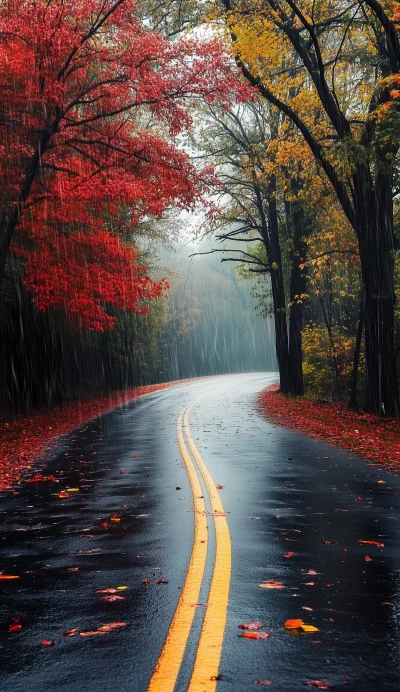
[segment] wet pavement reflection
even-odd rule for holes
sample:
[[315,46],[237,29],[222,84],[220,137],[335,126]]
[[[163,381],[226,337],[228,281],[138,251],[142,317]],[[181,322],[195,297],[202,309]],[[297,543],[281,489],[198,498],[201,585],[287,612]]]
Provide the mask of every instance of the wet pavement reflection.
[[[35,468],[14,492],[3,493],[1,500],[1,573],[21,578],[0,581],[1,615],[0,646],[2,689],[13,692],[36,688],[39,692],[52,690],[145,691],[177,602],[191,552],[193,532],[192,500],[188,482],[176,442],[176,418],[184,406],[199,397],[189,416],[193,437],[216,483],[223,485],[222,498],[228,514],[233,553],[233,568],[228,618],[218,690],[236,691],[258,689],[254,681],[273,682],[271,689],[288,692],[305,689],[310,681],[326,681],[332,690],[398,690],[400,680],[399,519],[400,479],[351,455],[271,424],[261,418],[256,408],[256,393],[273,380],[273,376],[251,374],[203,380],[155,394],[104,416],[63,439],[42,467]],[[259,641],[241,639],[238,624],[259,619],[272,637]],[[288,618],[299,618],[320,630],[313,634],[285,631],[282,626]],[[93,632],[109,622],[122,625],[104,635],[81,637],[78,632]],[[177,692],[185,691],[190,671],[190,655],[178,684]],[[265,589],[258,586],[267,579],[282,582],[284,589]],[[77,629],[77,636],[67,637],[61,633]],[[39,472],[50,480],[33,480]],[[54,646],[42,646],[41,641],[55,642]],[[383,543],[384,547],[359,541]]]

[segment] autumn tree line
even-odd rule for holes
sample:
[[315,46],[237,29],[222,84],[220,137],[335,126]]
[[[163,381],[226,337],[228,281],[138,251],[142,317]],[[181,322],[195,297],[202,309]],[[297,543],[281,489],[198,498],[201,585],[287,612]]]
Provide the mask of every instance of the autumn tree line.
[[282,392],[348,400],[350,406],[381,415],[399,415],[398,366],[400,339],[396,298],[399,274],[398,248],[400,99],[400,3],[384,0],[78,0],[72,4],[58,0],[6,0],[0,6],[0,252],[2,368],[9,398],[14,401],[36,376],[41,399],[49,400],[52,390],[62,389],[65,364],[75,387],[79,387],[83,367],[112,387],[159,374],[168,279],[158,269],[152,240],[165,233],[176,209],[203,209],[203,232],[215,237],[215,250],[224,262],[235,262],[242,280],[251,279],[259,313],[274,316],[276,349]]

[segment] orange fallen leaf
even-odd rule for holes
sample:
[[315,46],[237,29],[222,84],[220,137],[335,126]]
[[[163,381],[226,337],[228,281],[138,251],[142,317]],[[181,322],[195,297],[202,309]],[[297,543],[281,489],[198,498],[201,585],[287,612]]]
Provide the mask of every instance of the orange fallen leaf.
[[51,647],[55,645],[55,641],[53,640],[44,640],[41,642],[42,646],[47,647]]
[[366,562],[371,562],[373,561],[367,554],[364,559],[365,559]]
[[258,585],[260,588],[271,589],[281,589],[285,588],[284,586],[281,582],[274,580],[267,580]]
[[101,626],[100,628],[99,626],[99,631],[105,632],[109,632],[126,626],[127,623],[123,622],[113,622]]
[[146,578],[142,580],[142,583],[145,584],[150,584],[150,580]]
[[284,624],[284,628],[287,629],[298,629],[303,625],[303,621],[300,619],[288,619]]
[[370,540],[368,540],[358,539],[358,543],[368,545],[372,545],[378,547],[384,547],[384,543],[376,541]]
[[121,521],[120,517],[116,514],[115,514],[111,517],[111,521],[114,522],[119,522]]
[[62,492],[58,493],[58,497],[62,499],[69,498],[69,493],[65,491],[60,491]]
[[219,484],[217,484],[216,486],[217,490],[218,488],[219,490],[224,488],[225,487]]
[[0,574],[0,580],[11,580],[18,579],[21,577],[18,575],[12,575]]
[[256,640],[260,639],[264,640],[270,638],[270,634],[266,632],[246,632],[248,631],[244,632],[240,635],[242,638]]
[[285,558],[289,558],[293,556],[293,552],[289,551],[290,552],[286,552],[284,555]]
[[104,596],[99,599],[105,601],[109,602],[113,602],[116,601],[125,600],[125,597],[116,595],[106,595],[108,596]]
[[313,586],[316,584],[313,582],[306,582],[305,585],[309,586]]
[[72,637],[77,636],[79,632],[78,628],[74,628],[67,631],[63,632],[62,631],[62,636],[67,637]]
[[112,588],[107,588],[105,589],[97,590],[96,593],[113,594],[115,594],[117,590],[118,589]]

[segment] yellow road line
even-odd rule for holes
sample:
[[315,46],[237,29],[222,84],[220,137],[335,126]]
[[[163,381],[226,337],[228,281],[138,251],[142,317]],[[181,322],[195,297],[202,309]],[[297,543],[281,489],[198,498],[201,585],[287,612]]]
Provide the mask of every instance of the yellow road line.
[[194,539],[192,553],[184,585],[165,642],[148,687],[148,692],[173,692],[181,665],[190,633],[196,609],[195,605],[199,600],[200,591],[206,562],[208,542],[208,533],[203,492],[196,471],[185,444],[182,431],[183,411],[178,418],[177,429],[179,448],[184,461],[191,485],[194,503]]
[[183,427],[190,450],[204,479],[210,499],[215,526],[216,544],[215,560],[211,585],[207,601],[208,605],[205,615],[192,675],[187,692],[213,692],[216,688],[226,622],[231,570],[231,544],[228,524],[221,499],[214,482],[190,434],[187,409],[185,414]]
[[194,502],[194,545],[183,589],[161,653],[148,688],[148,692],[173,692],[175,687],[191,630],[195,612],[194,604],[198,602],[206,562],[208,543],[206,509],[199,478],[185,442],[185,437],[191,453],[204,480],[210,500],[215,527],[216,545],[212,579],[207,601],[208,605],[203,623],[188,692],[214,692],[216,688],[226,622],[231,570],[231,545],[229,529],[223,505],[215,484],[194,442],[189,429],[188,413],[193,404],[180,413],[177,425],[179,447],[190,479]]

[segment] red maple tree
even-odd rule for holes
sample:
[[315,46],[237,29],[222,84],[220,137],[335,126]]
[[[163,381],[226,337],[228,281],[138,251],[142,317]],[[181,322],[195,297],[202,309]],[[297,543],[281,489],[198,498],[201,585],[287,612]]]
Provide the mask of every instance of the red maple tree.
[[158,34],[148,31],[137,15],[136,0],[74,0],[73,4],[58,0],[5,0],[0,8],[0,215],[2,222],[0,241],[0,282],[10,250],[24,260],[26,287],[33,292],[41,311],[51,305],[63,309],[78,327],[99,330],[112,327],[116,318],[107,313],[107,307],[146,312],[149,302],[160,295],[165,287],[164,281],[153,281],[137,262],[137,253],[124,239],[140,220],[160,215],[170,206],[189,207],[200,196],[204,180],[173,140],[191,122],[184,105],[187,97],[223,100],[240,91],[228,58],[217,41],[167,41]]

